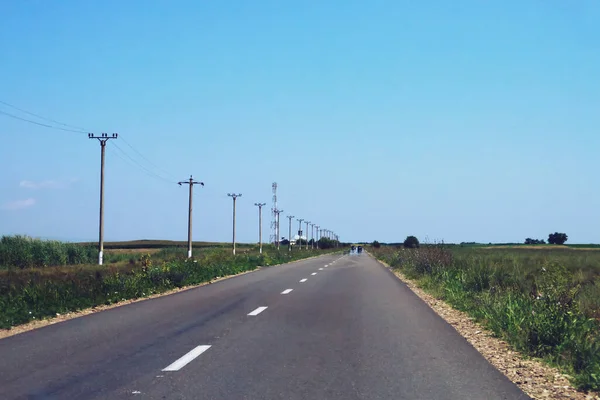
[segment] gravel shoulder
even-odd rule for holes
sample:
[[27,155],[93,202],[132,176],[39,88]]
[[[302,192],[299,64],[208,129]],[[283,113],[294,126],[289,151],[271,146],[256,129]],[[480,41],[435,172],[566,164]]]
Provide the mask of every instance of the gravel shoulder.
[[399,271],[392,269],[384,262],[377,260],[388,268],[418,296],[459,333],[493,365],[528,395],[534,399],[565,399],[588,400],[600,400],[600,395],[593,393],[585,393],[577,391],[570,383],[567,375],[563,374],[555,368],[548,365],[537,359],[527,359],[517,352],[511,349],[510,345],[504,341],[493,336],[492,332],[480,325],[465,313],[455,309],[446,303],[429,294],[419,287],[416,282],[409,279]]

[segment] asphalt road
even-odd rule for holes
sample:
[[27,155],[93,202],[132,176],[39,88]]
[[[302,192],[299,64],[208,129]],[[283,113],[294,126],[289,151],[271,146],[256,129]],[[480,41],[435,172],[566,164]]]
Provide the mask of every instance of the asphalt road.
[[0,340],[0,399],[340,399],[471,399],[484,400],[529,398],[492,366],[463,338],[387,270],[366,254],[328,256],[265,269],[176,294],[140,302],[71,320]]

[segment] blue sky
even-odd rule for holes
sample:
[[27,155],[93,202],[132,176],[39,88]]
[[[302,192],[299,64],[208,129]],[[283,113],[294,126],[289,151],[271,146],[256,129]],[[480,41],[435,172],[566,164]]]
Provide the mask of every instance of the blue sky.
[[[0,100],[25,110],[93,132],[118,132],[122,138],[108,145],[106,169],[105,240],[152,239],[187,239],[187,189],[173,183],[193,175],[207,185],[194,191],[194,240],[228,241],[231,236],[231,191],[244,194],[238,201],[238,239],[247,242],[257,240],[257,202],[271,202],[271,182],[279,182],[279,207],[298,217],[307,218],[339,233],[343,240],[402,241],[408,234],[432,241],[510,242],[545,237],[552,231],[566,232],[573,243],[599,242],[600,188],[597,183],[600,111],[600,3],[594,0],[468,1],[214,1],[99,1],[4,1],[0,6]],[[34,125],[0,113],[0,233],[72,240],[97,240],[100,146],[84,133],[67,132]],[[0,103],[0,112],[61,127],[6,106]],[[263,227],[268,233],[269,217],[266,212]]]

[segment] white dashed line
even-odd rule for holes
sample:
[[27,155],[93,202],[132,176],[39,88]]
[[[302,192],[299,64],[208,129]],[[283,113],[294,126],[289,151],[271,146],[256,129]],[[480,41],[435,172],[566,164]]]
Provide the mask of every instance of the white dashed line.
[[200,355],[211,347],[210,345],[202,345],[198,346],[174,362],[161,371],[177,371],[179,370],[192,361]]
[[250,316],[255,316],[259,314],[268,308],[267,306],[262,306],[264,307],[259,307],[250,313],[246,315]]
[[310,274],[313,275],[313,276],[317,274],[318,273],[314,272]]
[[319,271],[322,271],[323,269],[324,268],[319,268]]
[[292,289],[287,289],[282,292],[280,293],[283,294],[284,294],[284,295],[289,293],[294,290]]
[[298,282],[303,283],[307,281],[307,279],[305,278],[303,279],[302,279]]

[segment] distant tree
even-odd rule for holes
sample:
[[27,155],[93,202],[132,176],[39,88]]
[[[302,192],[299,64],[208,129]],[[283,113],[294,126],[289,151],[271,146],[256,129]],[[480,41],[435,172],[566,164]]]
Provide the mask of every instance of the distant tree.
[[318,240],[318,245],[320,249],[328,249],[334,247],[335,243],[335,242],[325,237],[323,237]]
[[553,233],[549,234],[548,241],[549,244],[553,244],[562,245],[569,239],[567,235],[568,234],[555,232],[556,233]]
[[380,248],[381,246],[381,245],[376,239],[374,242],[373,240],[372,247],[375,248]]
[[414,236],[408,236],[405,240],[403,244],[405,248],[419,248],[419,243],[418,239]]
[[280,241],[280,245],[286,246],[289,245],[289,240],[288,240],[284,238]]
[[542,239],[536,239],[526,238],[524,244],[528,245],[532,245],[545,244],[546,242]]

